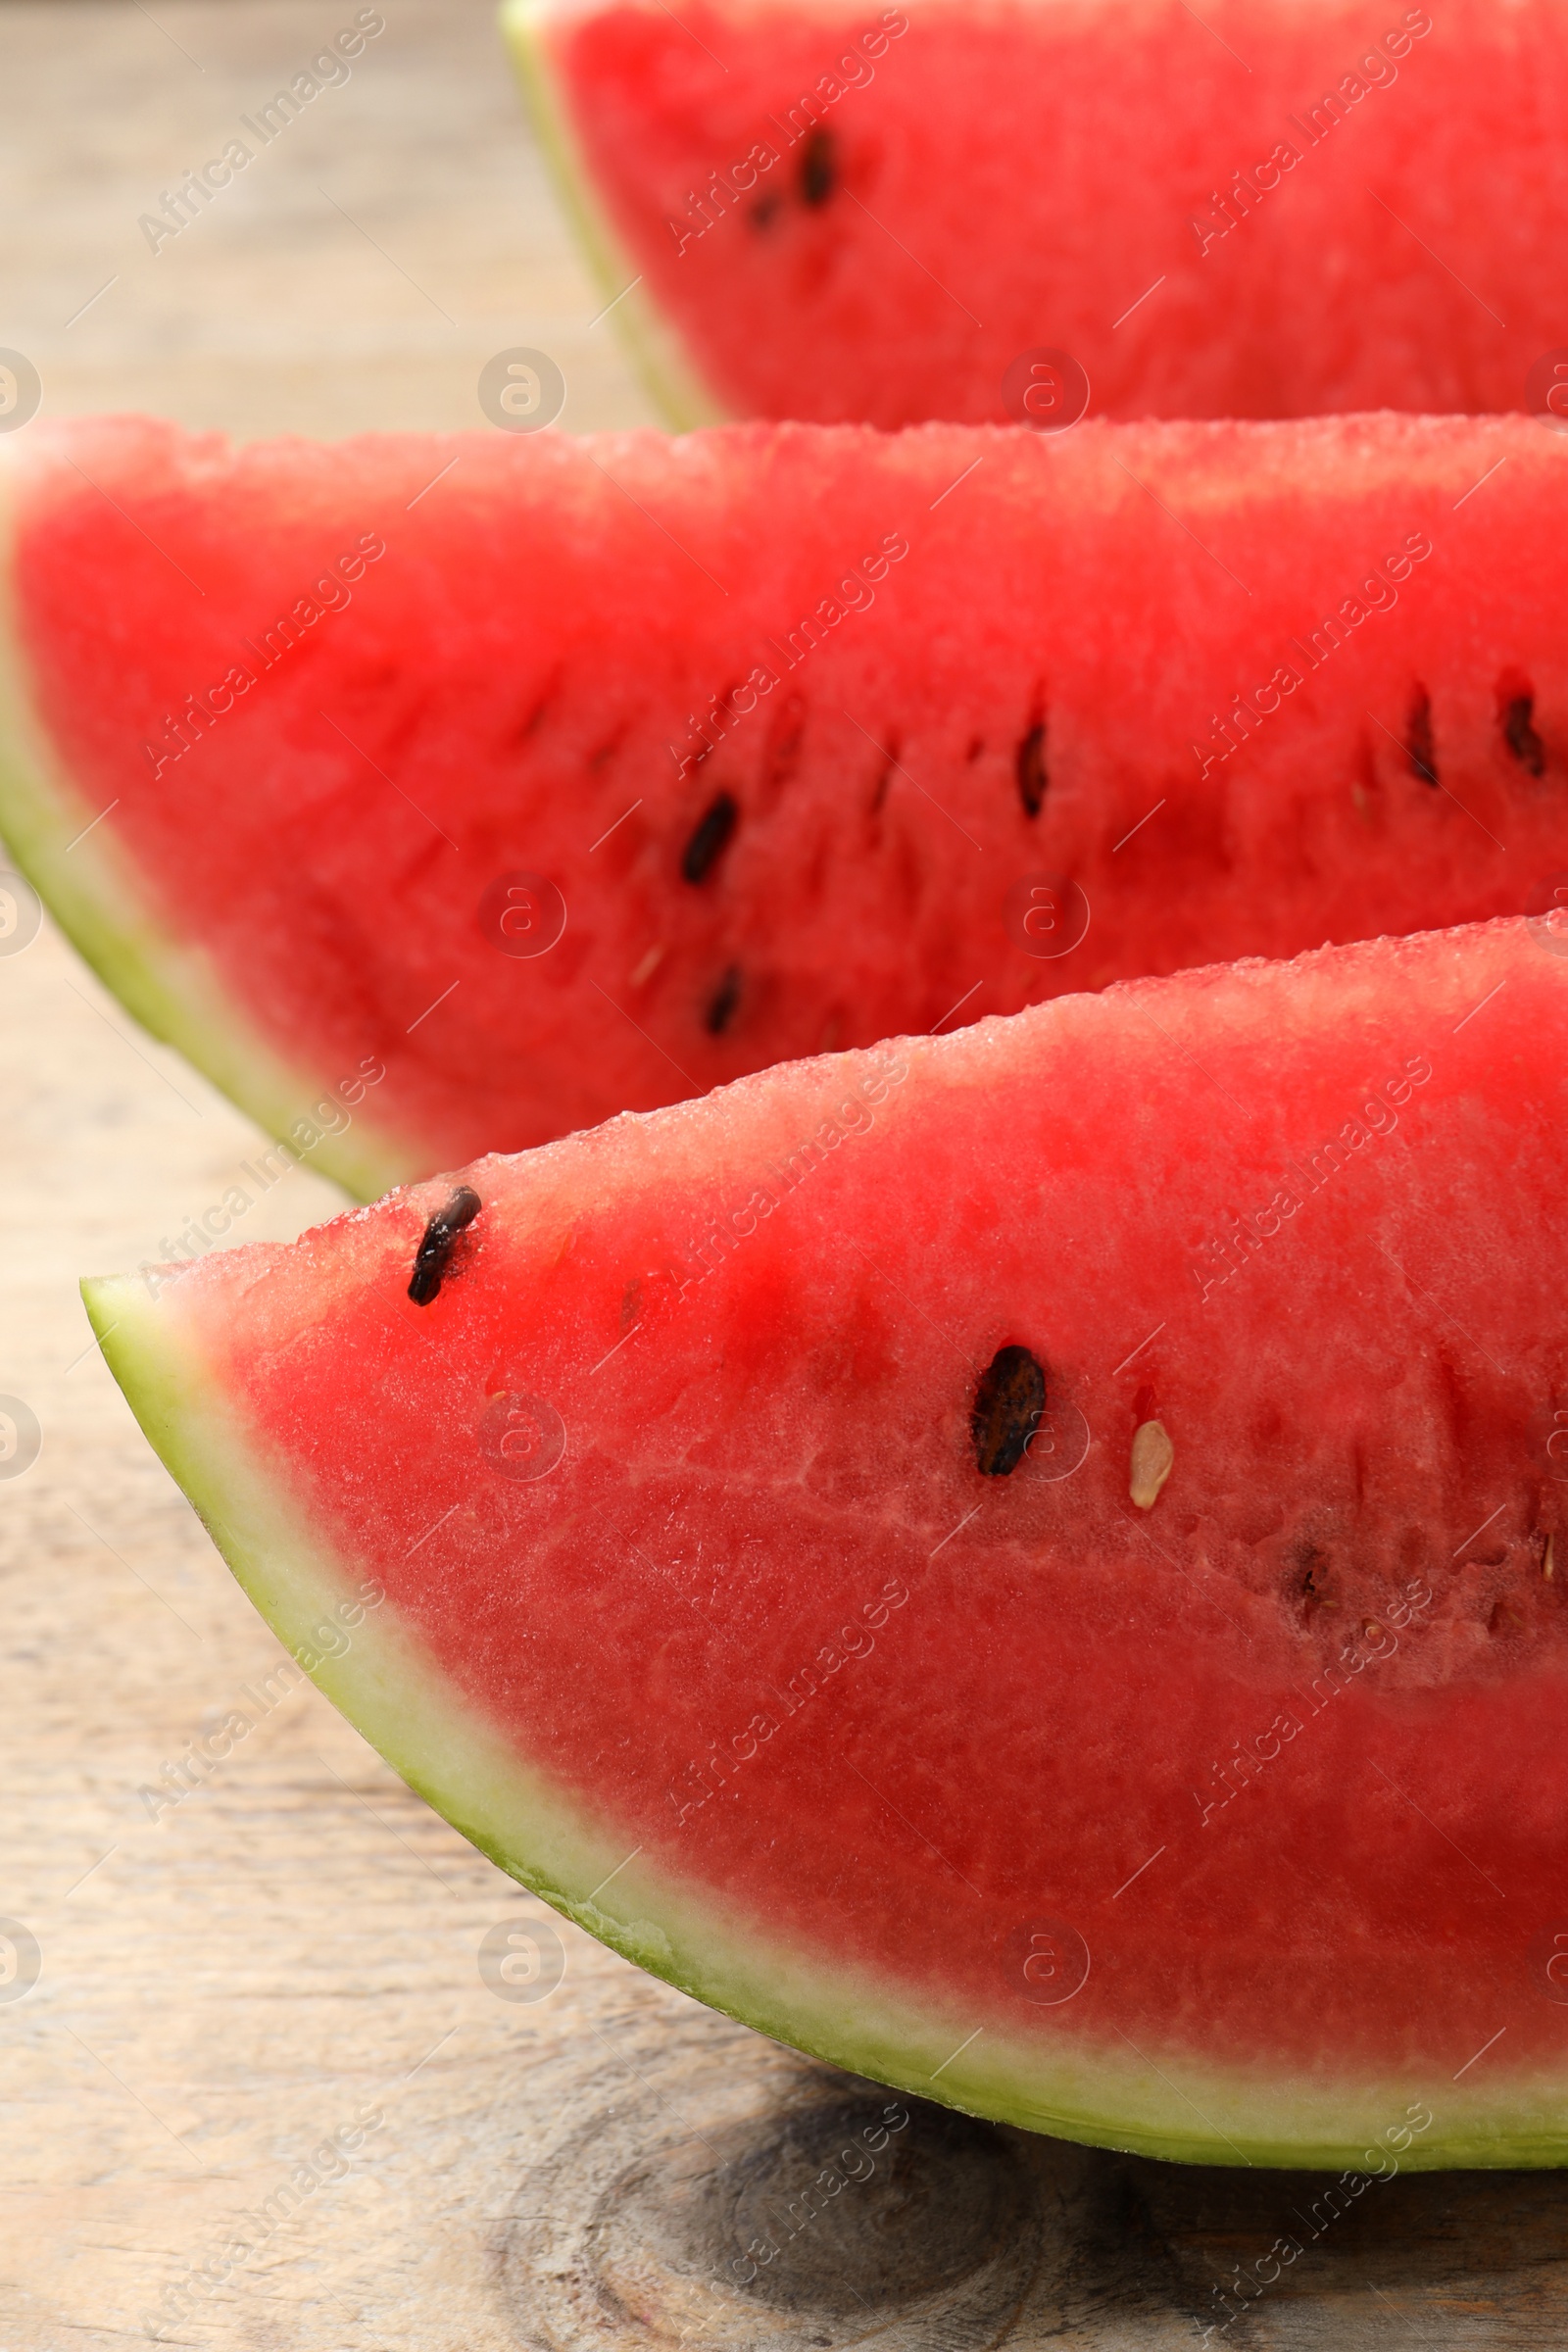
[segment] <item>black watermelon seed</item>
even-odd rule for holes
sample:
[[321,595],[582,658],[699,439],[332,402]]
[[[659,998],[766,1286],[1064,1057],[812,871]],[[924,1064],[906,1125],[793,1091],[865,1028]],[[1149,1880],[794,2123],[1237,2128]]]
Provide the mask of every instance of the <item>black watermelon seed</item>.
[[725,970],[705,1013],[705,1026],[710,1035],[719,1036],[727,1027],[738,1005],[742,990],[742,974],[739,967],[732,965]]
[[836,139],[831,131],[819,126],[810,131],[804,146],[799,167],[799,187],[803,202],[809,207],[815,208],[825,204],[835,191],[839,176]]
[[749,208],[749,218],[759,230],[765,229],[780,210],[783,200],[776,192],[770,192],[756,199]]
[[1509,752],[1532,775],[1542,776],[1545,762],[1545,746],[1533,724],[1534,698],[1529,693],[1512,697],[1504,705],[1501,713],[1502,730]]
[[1027,1348],[1009,1344],[999,1350],[977,1385],[969,1421],[978,1466],[984,1476],[1007,1476],[1016,1468],[1041,1421],[1046,1399],[1046,1381],[1043,1367]]
[[417,1250],[407,1296],[416,1304],[424,1306],[437,1298],[456,1239],[477,1214],[482,1205],[477,1194],[464,1185],[455,1190],[441,1210],[428,1221]]
[[1048,781],[1045,760],[1045,724],[1038,721],[1018,743],[1015,758],[1015,771],[1020,798],[1026,813],[1031,819],[1038,817],[1047,791]]
[[688,883],[695,885],[703,881],[729,842],[735,830],[739,814],[738,804],[728,792],[720,792],[700,818],[688,841],[681,861],[681,874]]
[[1430,696],[1423,686],[1414,690],[1407,720],[1405,747],[1412,774],[1435,789],[1439,782],[1434,744]]
[[1327,1592],[1331,1563],[1328,1554],[1307,1542],[1295,1550],[1294,1565],[1299,1573],[1298,1591],[1303,1606],[1309,1608],[1318,1605],[1328,1605]]

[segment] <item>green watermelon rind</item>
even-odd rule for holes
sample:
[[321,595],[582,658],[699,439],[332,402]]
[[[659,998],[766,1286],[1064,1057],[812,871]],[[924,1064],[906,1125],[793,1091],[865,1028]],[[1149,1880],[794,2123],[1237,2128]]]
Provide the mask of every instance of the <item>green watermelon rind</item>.
[[556,0],[500,0],[500,24],[539,143],[589,270],[602,290],[626,355],[670,427],[681,432],[723,421],[733,413],[700,377],[690,353],[647,289],[646,277],[635,266],[598,196],[592,174],[576,135],[548,36],[549,27],[573,13]]
[[178,1321],[178,1276],[158,1291],[127,1275],[83,1282],[87,1311],[104,1355],[151,1445],[193,1504],[249,1599],[318,1687],[416,1793],[509,1876],[626,1959],[736,2021],[857,2074],[979,2116],[1085,2143],[1171,2160],[1350,2172],[1387,2169],[1378,2134],[1402,2125],[1408,2105],[1425,2098],[1437,2121],[1397,2158],[1403,2169],[1557,2167],[1568,2163],[1568,2103],[1554,2079],[1503,2082],[1490,2094],[1415,2077],[1332,2085],[1239,2070],[1229,2076],[1172,2055],[1063,2043],[1057,2056],[974,2027],[957,2006],[947,2013],[844,1966],[763,1936],[719,1895],[680,1884],[626,1849],[626,1838],[525,1762],[483,1718],[475,1698],[445,1681],[391,1613],[370,1605],[337,1656],[321,1656],[323,1616],[363,1592],[366,1571],[310,1535],[279,1468],[268,1460]]
[[[65,774],[36,710],[16,619],[14,580],[8,556],[0,584],[0,833],[11,858],[91,969],[152,1037],[172,1047],[268,1132],[283,1141],[330,1083],[289,1064],[252,1025],[204,953],[172,935],[156,917],[130,861],[111,834]],[[352,1126],[323,1136],[312,1147],[311,1165],[365,1201],[417,1173],[413,1152],[362,1112]],[[6,484],[0,479],[0,543],[9,548],[14,537],[4,512]]]

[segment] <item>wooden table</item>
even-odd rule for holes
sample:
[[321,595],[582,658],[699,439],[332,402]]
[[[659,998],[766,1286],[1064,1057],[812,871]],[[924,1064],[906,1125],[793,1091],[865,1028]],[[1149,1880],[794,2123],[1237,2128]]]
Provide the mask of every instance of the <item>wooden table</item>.
[[[0,1903],[31,1988],[0,2002],[0,2352],[117,2352],[146,2338],[267,2352],[500,2352],[508,2346],[918,2347],[1186,2345],[1225,2314],[1213,2290],[1299,2225],[1316,2186],[1288,2176],[1180,2170],[1035,2141],[917,2106],[870,2180],[828,2201],[745,2289],[722,2282],[734,2260],[886,2095],[779,2051],[633,1972],[562,1923],[564,1977],[544,2000],[505,1998],[482,1939],[545,1916],[411,1796],[309,1685],[278,1688],[279,1652],[141,1440],[96,1353],[74,1292],[79,1273],[137,1264],[227,1183],[255,1134],[187,1068],[132,1028],[47,926],[23,953],[0,956],[0,1390],[32,1407],[44,1433],[36,1466],[0,1484],[0,1725],[7,1795]],[[49,5],[0,6],[0,217],[5,220],[3,343],[29,354],[52,411],[139,406],[242,434],[475,423],[478,369],[507,344],[543,346],[565,372],[571,428],[647,418],[557,216],[482,0],[381,0],[387,28],[211,209],[153,254],[137,219],[355,14],[283,0]],[[1250,2347],[1559,2346],[1568,2341],[1567,2183],[1554,2176],[1398,2180],[1371,2190],[1216,2341]],[[293,1233],[338,1204],[326,1184],[297,1168],[254,1213],[259,1235]],[[169,1804],[186,1743],[237,1707],[255,1719],[232,1755]]]

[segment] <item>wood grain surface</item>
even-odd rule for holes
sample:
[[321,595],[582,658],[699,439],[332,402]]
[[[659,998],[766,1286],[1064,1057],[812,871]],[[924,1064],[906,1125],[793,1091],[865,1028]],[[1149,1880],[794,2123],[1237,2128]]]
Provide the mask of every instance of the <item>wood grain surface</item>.
[[[936,2352],[1065,2342],[1154,2351],[1201,2339],[1250,2347],[1559,2347],[1568,2340],[1567,2182],[1552,2175],[1396,2179],[1313,2228],[1318,2180],[1161,2167],[988,2129],[812,2067],[648,1981],[524,1897],[421,1806],[289,1665],[140,1438],[88,1337],[75,1278],[138,1263],[225,1190],[256,1135],[182,1063],[134,1030],[45,923],[27,945],[0,935],[0,1390],[37,1416],[42,1451],[24,1475],[0,1477],[0,1723],[6,1795],[0,1879],[0,2352],[110,2352],[149,2339],[247,2352],[499,2352],[514,2346],[880,2347]],[[153,255],[136,220],[355,14],[354,0],[0,6],[2,342],[34,361],[49,412],[138,406],[241,434],[475,424],[478,369],[509,343],[548,349],[567,378],[567,428],[646,418],[554,207],[482,0],[381,0],[386,31],[209,210]],[[297,1168],[250,1213],[244,1239],[291,1234],[339,1204],[327,1184]],[[189,1742],[230,1718],[230,1753],[201,1774],[182,1762]],[[1263,2286],[1278,2238],[1302,2249]],[[1240,2267],[1253,2299],[1217,2300]]]

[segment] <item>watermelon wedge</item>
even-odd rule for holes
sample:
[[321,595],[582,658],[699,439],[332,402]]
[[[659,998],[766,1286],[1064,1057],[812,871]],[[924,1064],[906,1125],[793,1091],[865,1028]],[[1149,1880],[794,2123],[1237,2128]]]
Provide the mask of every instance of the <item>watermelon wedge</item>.
[[1527,407],[1534,364],[1566,358],[1557,255],[1568,228],[1568,170],[1558,129],[1568,101],[1568,16],[1549,0],[1439,8],[1351,0],[1293,10],[1266,0],[1053,6],[1042,0],[910,0],[897,7],[744,0],[504,0],[502,17],[546,151],[630,349],[678,424],[741,414],[876,422],[1022,420],[1025,394],[1060,399],[1062,353],[1087,376],[1095,412],[1116,416],[1290,416],[1371,409],[1506,411]]
[[135,419],[73,423],[0,442],[9,611],[0,714],[0,827],[49,906],[124,1002],[275,1133],[359,1193],[691,1095],[776,1061],[963,1020],[1124,976],[1526,909],[1533,885],[1568,865],[1568,445],[1529,421],[1380,418],[1271,425],[1089,426],[1056,442],[1016,429],[731,427],[690,437],[423,436],[244,448]]
[[303,1238],[85,1287],[94,1329],[143,1427],[281,1640],[410,1783],[501,1866],[628,1957],[766,2033],[891,2083],[1039,2130],[1180,2158],[1353,2168],[1568,2161],[1568,1617],[1565,1535],[1568,968],[1556,914],[1128,984],[969,1029],[775,1069],[708,1097],[395,1194]]

